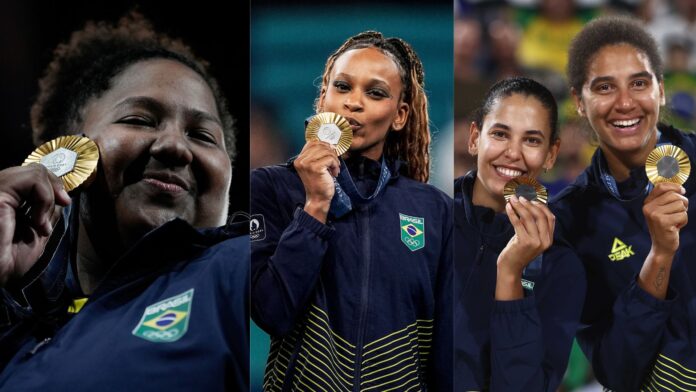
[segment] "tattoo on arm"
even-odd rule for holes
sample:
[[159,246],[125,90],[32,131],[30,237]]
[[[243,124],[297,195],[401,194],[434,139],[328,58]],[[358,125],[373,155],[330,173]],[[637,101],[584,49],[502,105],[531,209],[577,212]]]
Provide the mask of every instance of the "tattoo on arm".
[[660,267],[654,282],[654,286],[657,290],[661,290],[664,284],[665,276],[665,267]]

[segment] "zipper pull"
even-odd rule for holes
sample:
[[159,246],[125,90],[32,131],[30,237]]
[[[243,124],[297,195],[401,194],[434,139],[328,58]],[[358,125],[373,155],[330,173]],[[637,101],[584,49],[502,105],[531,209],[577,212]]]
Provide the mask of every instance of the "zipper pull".
[[47,337],[40,341],[33,349],[29,351],[26,355],[28,357],[35,355],[42,347],[46,345],[51,341],[51,337]]

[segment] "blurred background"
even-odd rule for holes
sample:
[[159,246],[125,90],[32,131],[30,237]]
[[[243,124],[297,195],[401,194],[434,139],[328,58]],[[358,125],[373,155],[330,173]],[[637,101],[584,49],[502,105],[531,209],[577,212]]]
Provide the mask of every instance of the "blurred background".
[[[573,37],[587,22],[600,15],[615,14],[629,15],[641,21],[658,42],[665,66],[664,80],[667,105],[661,112],[661,120],[685,131],[693,131],[696,127],[696,0],[456,0],[454,4],[454,81],[455,85],[454,138],[454,177],[462,176],[474,167],[475,161],[467,152],[470,117],[481,102],[488,88],[498,80],[510,76],[527,76],[538,80],[550,89],[559,103],[560,136],[562,141],[558,159],[554,169],[543,176],[542,181],[549,189],[550,196],[554,195],[575,179],[589,163],[596,146],[592,141],[589,125],[578,117],[570,96],[565,75],[567,49]],[[567,373],[560,391],[602,391],[602,387],[595,381],[588,363],[578,346],[574,344]]]
[[0,108],[0,168],[19,165],[34,148],[31,139],[29,111],[38,91],[38,80],[52,57],[52,51],[58,44],[68,40],[74,30],[81,29],[87,20],[106,20],[114,22],[127,12],[135,7],[153,23],[155,29],[181,39],[193,48],[194,53],[211,63],[211,73],[218,81],[229,102],[230,109],[237,122],[237,158],[234,164],[230,211],[248,211],[249,177],[249,98],[248,67],[249,62],[248,3],[242,2],[231,7],[211,0],[201,0],[194,3],[141,0],[127,0],[104,2],[70,0],[57,2],[4,0],[0,9]]
[[[425,87],[430,103],[432,154],[431,183],[452,195],[452,142],[453,138],[452,71],[452,33],[453,25],[451,1],[349,1],[333,6],[324,1],[294,1],[291,7],[284,1],[253,1],[251,9],[251,107],[250,115],[251,168],[281,163],[298,154],[304,144],[304,119],[314,113],[313,104],[318,93],[326,58],[349,37],[364,30],[377,30],[388,36],[397,36],[409,42],[421,58],[425,72]],[[251,391],[260,391],[270,338],[256,326],[252,326],[251,341]]]

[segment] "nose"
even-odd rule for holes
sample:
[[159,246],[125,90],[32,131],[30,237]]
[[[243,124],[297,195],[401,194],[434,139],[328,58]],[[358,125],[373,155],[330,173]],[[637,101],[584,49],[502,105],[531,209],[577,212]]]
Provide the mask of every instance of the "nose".
[[616,105],[615,106],[618,111],[623,112],[628,112],[632,110],[635,105],[635,101],[629,89],[619,89],[619,93],[617,99]]
[[506,157],[512,161],[520,159],[521,155],[521,147],[518,143],[514,143],[510,142],[507,146],[505,153]]
[[155,140],[150,147],[150,154],[157,160],[170,167],[185,166],[191,163],[193,159],[193,154],[191,150],[190,145],[183,130],[172,127],[158,132]]
[[344,106],[347,110],[351,112],[355,112],[362,111],[363,105],[360,90],[359,92],[357,88],[352,90],[345,95]]

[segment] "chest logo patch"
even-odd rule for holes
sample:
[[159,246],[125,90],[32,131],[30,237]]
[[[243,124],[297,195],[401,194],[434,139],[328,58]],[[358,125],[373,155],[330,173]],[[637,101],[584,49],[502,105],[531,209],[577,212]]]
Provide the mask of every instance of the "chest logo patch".
[[615,236],[611,251],[608,257],[611,261],[620,261],[625,259],[635,254],[632,249],[632,245],[627,245]]
[[420,217],[414,217],[399,213],[401,232],[401,240],[411,251],[415,251],[424,247],[425,243],[424,228],[424,218]]
[[177,341],[187,332],[194,290],[193,288],[188,291],[166,299],[151,305],[146,308],[140,321],[131,334],[146,340],[157,343],[164,343]]

